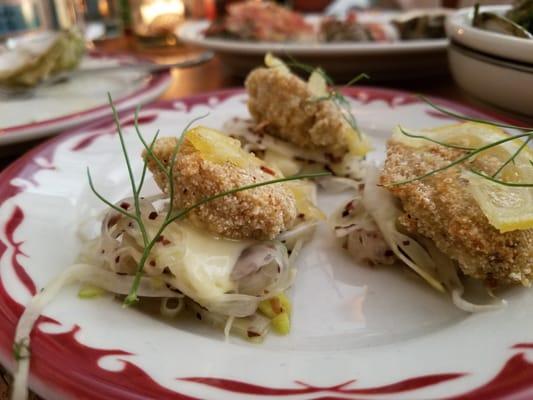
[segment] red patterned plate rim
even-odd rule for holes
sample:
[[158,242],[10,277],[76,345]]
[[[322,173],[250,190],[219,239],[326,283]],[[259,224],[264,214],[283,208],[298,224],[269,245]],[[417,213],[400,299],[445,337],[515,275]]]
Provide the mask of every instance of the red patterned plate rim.
[[[96,367],[97,360],[104,355],[128,355],[123,350],[103,350],[82,345],[74,338],[79,328],[75,327],[70,331],[62,334],[48,335],[38,331],[32,334],[34,352],[32,362],[31,385],[39,393],[49,398],[104,399],[170,399],[197,400],[197,398],[175,392],[160,385],[133,363],[123,360],[124,368],[121,372],[110,372]],[[419,376],[377,387],[365,388],[347,388],[356,381],[342,382],[335,386],[319,387],[296,381],[292,388],[265,387],[251,383],[214,377],[186,377],[179,380],[194,382],[231,393],[255,397],[259,396],[282,397],[296,395],[307,395],[322,399],[352,399],[360,395],[388,395],[407,392],[462,377],[465,373],[447,373]],[[516,343],[511,350],[522,350],[508,360],[497,375],[488,382],[461,395],[447,398],[448,400],[471,399],[528,399],[533,397],[533,364],[528,362],[523,351],[533,348],[533,343]],[[9,184],[14,177],[31,178],[41,167],[32,162],[36,156],[50,157],[59,144],[71,137],[108,125],[113,120],[109,117],[103,120],[82,126],[54,137],[36,147],[14,162],[0,174],[0,205],[22,190]],[[0,313],[3,323],[0,332],[0,360],[11,371],[14,366],[11,349],[16,321],[22,310],[22,306],[13,300],[7,293],[4,283],[0,278]],[[347,94],[360,98],[362,94],[368,103],[379,99],[394,107],[393,99],[401,98],[401,105],[421,102],[417,96],[401,91],[369,87],[360,87],[347,90]],[[243,93],[243,89],[236,88],[212,92],[174,101],[161,101],[151,104],[143,109],[172,109],[176,101],[184,102],[187,107],[197,104],[203,104],[214,97],[220,100]],[[11,261],[16,264],[15,255],[21,254],[13,234],[25,216],[17,206],[5,226],[7,243],[0,242],[0,258],[9,245],[16,250]],[[500,118],[494,114],[438,98],[430,98],[438,104],[475,117],[490,117],[511,122],[508,118]],[[21,266],[20,273],[30,286],[34,284]],[[63,363],[74,368],[62,368]]]

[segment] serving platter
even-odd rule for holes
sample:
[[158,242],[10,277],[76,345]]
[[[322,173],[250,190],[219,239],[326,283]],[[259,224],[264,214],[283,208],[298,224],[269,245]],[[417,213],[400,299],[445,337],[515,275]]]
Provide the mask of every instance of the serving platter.
[[[25,96],[15,96],[0,99],[0,146],[35,139],[46,136],[111,115],[110,109],[107,105],[107,92],[111,92],[119,110],[131,108],[138,104],[145,104],[159,97],[170,85],[171,80],[170,71],[149,73],[128,69],[124,70],[79,76],[66,82],[48,87],[38,88],[35,95]],[[120,56],[106,56],[96,53],[90,53],[84,57],[79,68],[90,68],[116,65],[121,63],[135,61],[132,57]]]
[[[533,301],[532,290],[517,288],[502,292],[508,307],[491,313],[468,314],[456,309],[447,297],[434,291],[405,269],[397,266],[371,268],[356,264],[340,247],[324,222],[296,261],[299,270],[291,295],[294,310],[291,333],[284,337],[271,335],[260,345],[232,337],[226,342],[222,333],[198,322],[182,317],[170,321],[133,309],[126,309],[110,295],[86,301],[77,297],[78,287],[67,287],[45,310],[33,333],[30,386],[37,393],[48,399],[319,399],[524,399],[533,397],[533,322],[529,316]],[[86,180],[86,167],[90,166],[95,184],[105,196],[115,201],[128,194],[128,179],[112,119],[107,118],[53,138],[17,161],[0,174],[0,362],[12,370],[14,362],[11,350],[15,324],[29,298],[74,261],[80,249],[81,234],[87,234],[103,206],[92,194]],[[385,141],[396,124],[417,128],[438,126],[455,122],[439,114],[410,93],[361,87],[347,90],[360,127],[372,138],[375,150],[370,157],[376,162],[383,160]],[[201,124],[220,129],[230,117],[247,117],[246,94],[240,89],[217,92],[180,100],[154,103],[142,109],[139,122],[144,136],[149,140],[159,128],[163,135],[176,135],[192,118],[209,113]],[[133,116],[128,111],[120,116],[135,173],[141,173],[140,145],[133,130]],[[346,199],[346,194],[319,194],[319,204],[328,214]],[[435,98],[436,103],[473,116],[489,117],[481,112]],[[155,184],[149,179],[147,192],[155,192]]]
[[[368,73],[373,80],[404,79],[441,74],[446,71],[446,51],[448,39],[437,39],[384,42],[343,42],[333,43],[259,42],[206,37],[204,31],[209,26],[209,21],[187,21],[177,31],[179,39],[185,43],[214,51],[222,58],[226,67],[234,73],[244,76],[249,70],[261,64],[265,53],[272,52],[281,56],[290,55],[310,65],[320,65],[331,75],[339,79],[349,79],[362,72]],[[383,23],[394,17],[396,13],[362,12],[358,14],[358,20],[365,23]],[[317,16],[309,16],[305,18],[312,24],[317,24]]]

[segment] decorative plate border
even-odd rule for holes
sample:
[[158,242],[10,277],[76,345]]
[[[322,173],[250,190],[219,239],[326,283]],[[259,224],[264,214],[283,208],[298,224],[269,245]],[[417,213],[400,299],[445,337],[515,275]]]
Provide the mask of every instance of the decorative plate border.
[[[123,360],[124,368],[116,373],[98,367],[98,360],[104,356],[129,354],[119,349],[103,350],[83,345],[75,338],[79,328],[76,326],[68,332],[53,335],[37,330],[32,333],[33,350],[30,384],[39,393],[48,398],[105,399],[171,399],[194,400],[198,399],[168,389],[158,384],[145,372],[131,362]],[[328,387],[320,387],[297,381],[290,387],[266,387],[247,382],[210,377],[182,377],[177,379],[220,390],[221,394],[247,395],[254,398],[301,398],[305,396],[324,399],[369,399],[379,395],[408,394],[424,388],[462,378],[467,372],[451,372],[417,376],[377,387],[357,387],[357,381],[353,380]],[[101,121],[60,135],[38,146],[16,161],[0,174],[0,205],[25,189],[15,184],[14,178],[21,178],[32,181],[34,174],[43,169],[53,169],[52,156],[57,146],[68,138],[79,135],[81,139],[75,147],[80,149],[90,144],[95,137],[104,134],[113,134],[111,117]],[[499,373],[486,383],[471,389],[466,393],[446,398],[446,400],[473,399],[533,399],[533,364],[526,359],[526,352],[533,349],[532,343],[516,343],[510,350],[513,354],[504,364]],[[15,241],[15,233],[25,217],[22,209],[15,206],[7,220],[0,227],[5,239],[0,239],[0,258],[9,257],[11,266],[19,281],[32,293],[36,293],[37,288],[18,260],[26,256],[20,249],[22,242]],[[24,308],[9,296],[0,278],[0,318],[2,325],[0,332],[0,360],[11,370],[15,367],[11,351],[15,325]],[[418,98],[413,95],[398,91],[364,87],[346,90],[347,94],[363,102],[384,101],[392,108],[419,102]],[[143,108],[147,110],[188,108],[197,104],[210,104],[241,93],[243,89],[231,89],[197,96],[182,100],[158,102]],[[473,116],[495,116],[487,113],[440,99],[431,99],[439,104]],[[121,116],[126,124],[131,123],[131,113],[123,112]],[[56,322],[42,316],[40,321]],[[72,369],[59,367],[65,365],[76,366]]]

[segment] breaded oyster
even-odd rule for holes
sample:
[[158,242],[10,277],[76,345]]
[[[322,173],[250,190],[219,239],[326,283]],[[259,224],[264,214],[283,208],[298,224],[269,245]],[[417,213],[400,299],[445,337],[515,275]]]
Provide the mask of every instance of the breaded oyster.
[[[408,234],[421,235],[433,241],[439,250],[457,262],[462,272],[466,275],[483,280],[492,285],[498,284],[519,283],[529,286],[533,278],[533,229],[517,230],[502,233],[491,224],[476,201],[470,189],[468,180],[462,176],[465,166],[457,166],[446,170],[436,175],[402,185],[393,185],[394,182],[399,182],[420,176],[449,164],[463,154],[463,151],[436,145],[426,147],[423,151],[392,140],[388,143],[387,156],[380,181],[392,194],[400,200],[404,212],[397,221]],[[490,175],[502,164],[498,159],[490,157],[480,157],[475,160],[471,166]]]
[[[188,131],[177,156],[174,171],[174,182],[176,190],[174,202],[174,207],[180,209],[191,206],[204,198],[236,188],[283,177],[280,173],[265,165],[263,161],[240,148],[240,142],[205,127],[198,127]],[[203,205],[191,212],[190,218],[197,226],[226,237],[237,239],[251,238],[256,239],[272,239],[282,232],[293,226],[297,217],[296,199],[287,184],[277,183],[239,192],[218,199]],[[177,138],[161,138],[156,141],[153,151],[154,155],[166,166],[169,162],[177,142]],[[166,175],[161,171],[155,161],[145,154],[143,154],[157,183],[164,192],[168,193],[168,184]]]
[[366,148],[359,139],[360,133],[355,131],[332,101],[316,101],[317,95],[310,90],[307,83],[300,78],[282,68],[267,68],[261,67],[251,72],[247,78],[245,84],[249,96],[248,105],[249,110],[256,123],[265,125],[269,133],[291,143],[309,150],[320,152],[332,161],[340,161],[346,154],[351,153],[363,156],[366,152]]
[[308,83],[292,73],[285,63],[269,54],[265,59],[266,67],[257,68],[248,75],[245,84],[248,95],[248,108],[254,121],[234,121],[226,124],[225,129],[229,134],[238,138],[250,149],[269,162],[275,164],[285,173],[293,173],[307,169],[325,169],[333,171],[335,175],[351,178],[362,179],[363,171],[360,163],[370,148],[367,138],[357,127],[348,100],[328,86],[323,74],[318,70],[311,73]]

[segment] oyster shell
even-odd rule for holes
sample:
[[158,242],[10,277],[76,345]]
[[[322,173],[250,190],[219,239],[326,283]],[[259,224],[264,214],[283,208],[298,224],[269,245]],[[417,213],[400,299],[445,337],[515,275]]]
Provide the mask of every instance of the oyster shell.
[[62,32],[46,32],[40,35],[18,41],[12,48],[8,48],[0,52],[0,85],[11,86],[33,86],[55,73],[75,68],[79,63],[85,51],[85,46],[82,36],[76,31],[64,31]]
[[443,38],[446,37],[445,28],[444,26],[446,18],[450,13],[450,11],[445,9],[436,9],[432,10],[415,10],[404,13],[391,21],[398,31],[399,35],[402,40],[431,39]]

